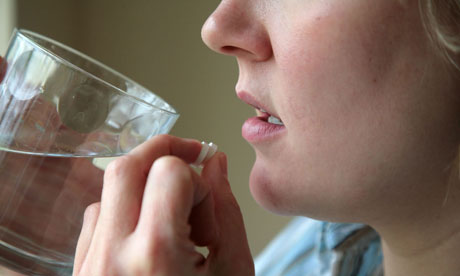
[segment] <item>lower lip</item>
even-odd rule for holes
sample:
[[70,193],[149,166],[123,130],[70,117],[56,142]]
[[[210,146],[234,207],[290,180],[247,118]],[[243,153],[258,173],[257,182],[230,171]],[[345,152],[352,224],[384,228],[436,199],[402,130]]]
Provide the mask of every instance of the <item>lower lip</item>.
[[285,126],[269,123],[262,117],[252,117],[247,120],[243,125],[242,130],[242,135],[248,142],[253,143],[258,143],[268,141],[274,139],[280,135],[286,130]]

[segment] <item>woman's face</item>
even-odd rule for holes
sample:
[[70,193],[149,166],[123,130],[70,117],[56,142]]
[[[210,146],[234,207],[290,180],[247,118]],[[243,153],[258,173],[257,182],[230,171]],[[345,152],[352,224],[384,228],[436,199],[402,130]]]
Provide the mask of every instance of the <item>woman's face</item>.
[[265,115],[250,119],[243,125],[243,135],[254,147],[257,157],[250,178],[251,191],[260,204],[275,212],[305,215],[322,219],[349,221],[378,222],[394,216],[407,216],[414,211],[414,204],[442,200],[445,192],[441,177],[447,177],[445,168],[454,156],[459,140],[458,122],[460,117],[456,94],[456,84],[447,72],[442,60],[431,47],[419,15],[417,0],[222,0],[219,6],[204,25],[202,35],[206,44],[214,50],[237,57],[240,72],[236,92],[241,99],[281,119],[283,125],[269,123]]

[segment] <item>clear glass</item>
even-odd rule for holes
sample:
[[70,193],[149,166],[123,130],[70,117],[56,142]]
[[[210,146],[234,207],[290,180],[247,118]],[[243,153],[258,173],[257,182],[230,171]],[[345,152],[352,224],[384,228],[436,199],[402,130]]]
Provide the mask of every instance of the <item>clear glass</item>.
[[102,185],[103,170],[100,164],[107,158],[123,155],[136,146],[155,135],[169,132],[179,116],[173,108],[152,92],[96,61],[60,43],[26,30],[16,30],[13,34],[4,62],[5,74],[0,83],[0,263],[19,272],[31,275],[71,275],[74,253],[82,223],[82,217],[85,209],[89,204],[99,201]]

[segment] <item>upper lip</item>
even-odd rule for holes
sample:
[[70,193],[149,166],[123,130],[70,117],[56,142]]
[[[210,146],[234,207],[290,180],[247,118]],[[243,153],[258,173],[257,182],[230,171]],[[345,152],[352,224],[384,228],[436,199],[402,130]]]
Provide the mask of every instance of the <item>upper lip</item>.
[[244,102],[250,105],[258,110],[280,119],[280,117],[272,110],[268,107],[264,105],[259,101],[252,95],[249,93],[245,91],[239,91],[241,92],[237,92],[237,94],[238,98],[242,100]]

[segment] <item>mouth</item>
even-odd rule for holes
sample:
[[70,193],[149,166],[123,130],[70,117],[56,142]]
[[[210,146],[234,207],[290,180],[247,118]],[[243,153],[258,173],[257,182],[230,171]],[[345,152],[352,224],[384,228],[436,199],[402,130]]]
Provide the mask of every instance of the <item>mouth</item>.
[[257,100],[253,96],[246,92],[239,92],[237,94],[240,99],[246,103],[250,105],[256,109],[257,116],[250,118],[243,124],[242,133],[243,137],[250,143],[257,143],[270,141],[274,139],[287,130],[282,120],[279,115],[277,115],[275,111],[271,110],[264,106]]
[[238,92],[237,95],[242,101],[255,108],[256,110],[257,116],[261,119],[269,123],[279,125],[284,125],[283,121],[280,118],[274,111],[271,111],[247,92]]
[[269,123],[277,125],[284,126],[284,124],[281,119],[273,115],[272,115],[263,109],[255,107],[256,109],[257,116],[261,119],[264,120]]

